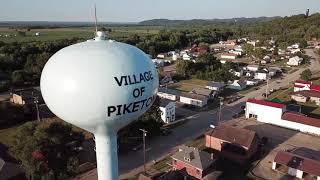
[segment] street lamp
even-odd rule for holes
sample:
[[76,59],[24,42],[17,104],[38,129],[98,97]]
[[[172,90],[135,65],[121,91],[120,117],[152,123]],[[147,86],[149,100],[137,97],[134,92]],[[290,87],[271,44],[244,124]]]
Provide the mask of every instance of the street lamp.
[[142,131],[143,141],[143,151],[144,165],[144,173],[146,173],[146,153],[145,138],[147,134],[147,131],[144,129],[140,129],[138,130]]

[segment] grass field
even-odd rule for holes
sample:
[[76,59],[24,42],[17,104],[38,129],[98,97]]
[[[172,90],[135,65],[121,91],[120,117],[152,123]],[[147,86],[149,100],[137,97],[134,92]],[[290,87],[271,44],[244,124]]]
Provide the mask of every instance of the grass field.
[[207,86],[208,81],[196,79],[189,79],[191,80],[186,80],[180,81],[169,86],[167,87],[171,87],[169,88],[174,89],[185,92],[190,92],[192,89],[197,88],[205,88],[206,84]]
[[[26,36],[18,36],[15,29],[4,28],[0,28],[0,41],[7,42],[15,42],[15,41],[19,42],[42,41],[49,41],[63,39],[79,38],[90,39],[94,38],[94,28],[84,27],[80,27],[78,28],[65,28],[43,29],[33,29],[26,32]],[[124,37],[128,37],[135,34],[142,36],[150,34],[155,34],[159,32],[160,28],[154,27],[147,27],[141,26],[143,27],[116,27],[112,28],[112,32],[108,33],[108,37],[111,39],[115,39]],[[35,36],[35,32],[40,32],[40,36]],[[5,37],[5,35],[10,35],[10,37]],[[25,31],[24,29],[20,31]]]

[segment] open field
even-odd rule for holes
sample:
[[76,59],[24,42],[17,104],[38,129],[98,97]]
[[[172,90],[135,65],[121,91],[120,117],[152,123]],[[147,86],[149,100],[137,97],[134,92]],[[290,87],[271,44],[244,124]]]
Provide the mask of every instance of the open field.
[[192,79],[188,80],[183,80],[173,84],[167,87],[171,87],[170,88],[185,92],[190,92],[192,89],[197,88],[205,88],[206,84],[207,86],[208,81],[196,79]]
[[[21,36],[17,35],[17,31],[14,29],[4,28],[0,28],[0,34],[2,37],[0,37],[0,41],[7,42],[12,42],[16,41],[18,42],[41,41],[50,41],[55,40],[66,39],[77,38],[90,39],[94,37],[94,28],[88,27],[81,27],[77,28],[71,27],[73,28],[64,28],[36,29],[32,29],[28,31],[24,29],[20,31],[26,31],[26,36]],[[107,35],[111,39],[116,39],[131,36],[135,34],[142,36],[150,34],[156,34],[160,31],[160,27],[146,27],[116,27],[110,28],[113,30]],[[35,36],[35,32],[40,32],[40,36]],[[4,37],[6,35],[10,35],[10,37]]]

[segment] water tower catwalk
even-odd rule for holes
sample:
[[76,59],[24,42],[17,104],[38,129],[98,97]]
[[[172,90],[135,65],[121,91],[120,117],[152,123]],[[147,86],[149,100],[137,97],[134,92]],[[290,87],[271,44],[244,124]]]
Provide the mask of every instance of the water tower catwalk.
[[155,98],[158,86],[158,74],[153,63],[145,53],[133,46],[111,40],[107,40],[104,32],[98,32],[95,39],[72,45],[62,49],[52,56],[44,67],[41,77],[40,84],[43,97],[50,110],[59,117],[67,122],[93,133],[95,137],[96,145],[97,166],[98,176],[98,180],[118,180],[117,131],[139,117],[148,110]]

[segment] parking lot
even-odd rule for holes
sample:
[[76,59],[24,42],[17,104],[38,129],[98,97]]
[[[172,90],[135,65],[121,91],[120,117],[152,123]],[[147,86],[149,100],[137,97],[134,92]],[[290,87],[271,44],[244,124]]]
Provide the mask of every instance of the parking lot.
[[268,149],[266,156],[259,161],[257,161],[255,167],[250,172],[258,178],[265,179],[294,179],[294,178],[285,174],[275,171],[271,169],[273,160],[279,150],[285,150],[302,147],[311,149],[320,152],[320,137],[302,133],[288,129],[283,128],[271,125],[258,122],[259,121],[245,119],[240,117],[239,119],[233,120],[225,123],[233,126],[252,130],[256,132],[260,137],[268,137],[269,141],[266,148]]

